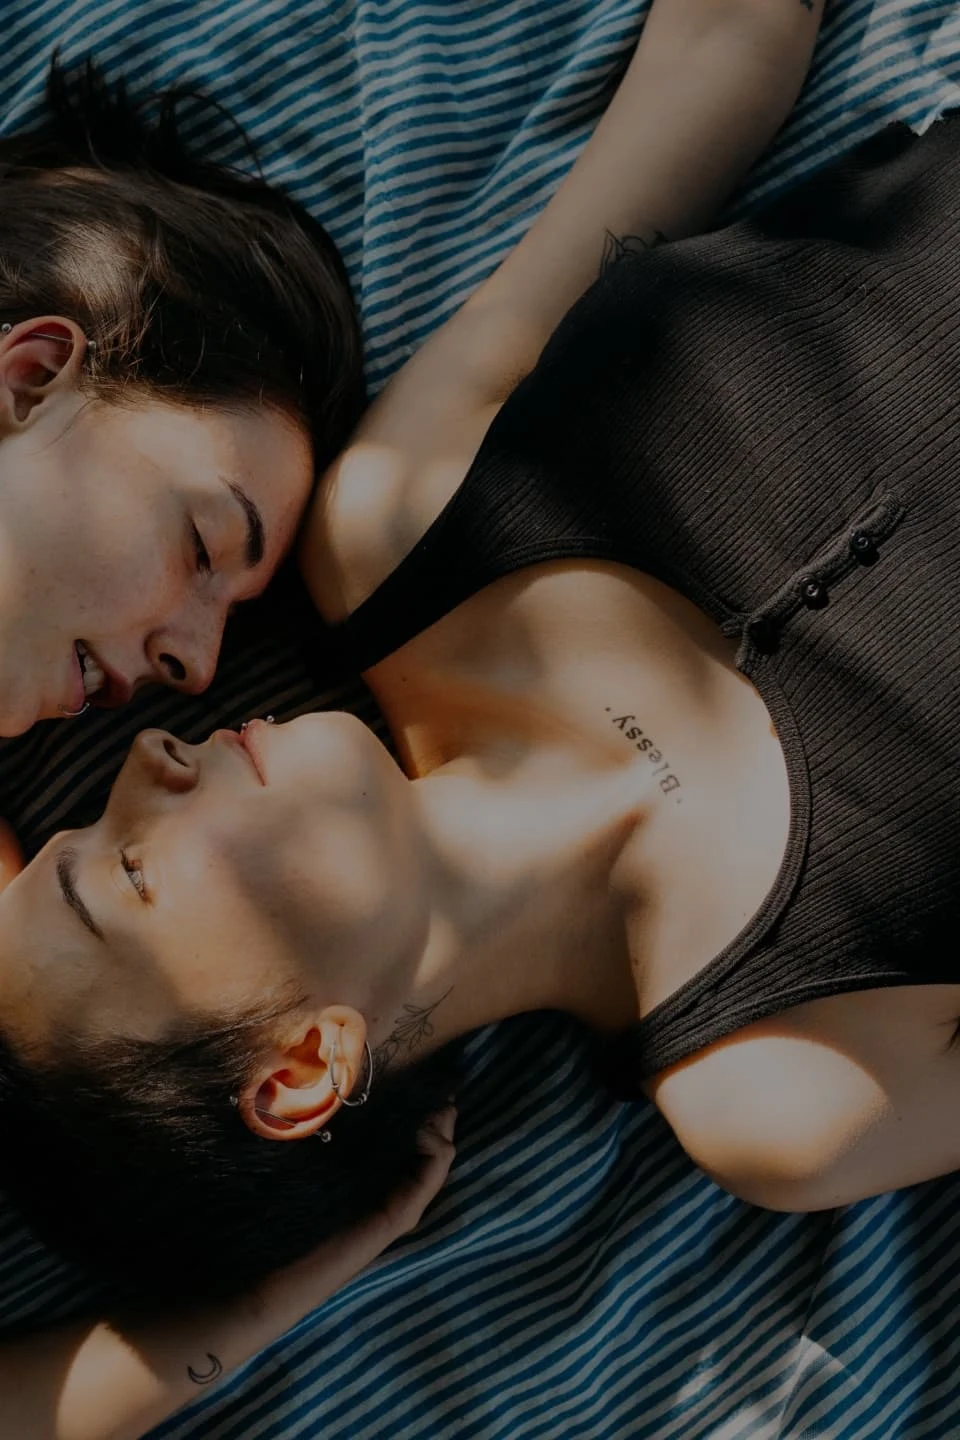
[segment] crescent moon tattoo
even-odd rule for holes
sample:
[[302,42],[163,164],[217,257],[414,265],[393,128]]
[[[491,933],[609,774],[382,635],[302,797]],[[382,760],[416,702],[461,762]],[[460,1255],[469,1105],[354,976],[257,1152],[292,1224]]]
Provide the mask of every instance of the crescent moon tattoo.
[[206,1385],[211,1383],[221,1376],[223,1372],[223,1367],[220,1361],[214,1354],[207,1352],[207,1359],[211,1362],[209,1370],[201,1372],[196,1370],[192,1366],[188,1366],[187,1373],[192,1382],[198,1385]]

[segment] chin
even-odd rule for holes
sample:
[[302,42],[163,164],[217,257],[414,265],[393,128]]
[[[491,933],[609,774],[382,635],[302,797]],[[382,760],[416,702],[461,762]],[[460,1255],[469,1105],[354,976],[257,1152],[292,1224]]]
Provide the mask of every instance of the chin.
[[0,739],[12,739],[21,736],[31,729],[34,724],[41,720],[56,718],[53,714],[46,714],[33,708],[29,714],[18,713],[8,705],[4,705],[0,711]]
[[258,727],[257,742],[267,769],[267,778],[294,780],[299,776],[308,784],[311,777],[320,778],[334,791],[359,798],[370,792],[375,795],[395,781],[404,784],[404,777],[387,750],[368,726],[349,711],[327,711],[307,713],[268,732]]

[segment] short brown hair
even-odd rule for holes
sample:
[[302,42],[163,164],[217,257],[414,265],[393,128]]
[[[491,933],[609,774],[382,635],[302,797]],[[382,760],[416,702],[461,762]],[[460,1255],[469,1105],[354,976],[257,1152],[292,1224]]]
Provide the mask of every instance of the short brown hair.
[[38,129],[0,140],[0,321],[15,323],[48,313],[74,319],[97,348],[84,382],[97,397],[116,403],[137,392],[188,405],[273,405],[300,421],[311,432],[317,469],[326,465],[343,445],[364,406],[360,330],[345,267],[327,231],[300,205],[261,178],[215,163],[184,142],[179,119],[185,99],[221,111],[217,105],[181,88],[133,104],[121,82],[109,86],[92,60],[68,74],[54,58],[48,75],[48,116]]

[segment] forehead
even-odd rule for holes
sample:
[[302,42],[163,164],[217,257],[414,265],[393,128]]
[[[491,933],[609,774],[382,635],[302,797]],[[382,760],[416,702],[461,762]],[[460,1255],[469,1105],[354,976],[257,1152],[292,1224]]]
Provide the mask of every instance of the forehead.
[[110,982],[107,949],[91,934],[85,931],[60,894],[51,847],[47,846],[0,896],[0,1011],[5,1029],[21,1044],[47,1046],[63,1025],[83,1028],[85,1016],[95,1004],[109,1010],[114,987]]
[[60,1032],[158,1038],[186,1014],[219,1016],[233,1008],[243,1008],[274,989],[285,974],[271,920],[246,900],[238,879],[242,846],[233,852],[192,830],[189,843],[167,850],[152,880],[157,888],[156,903],[145,907],[124,878],[118,847],[100,823],[68,841],[77,852],[76,889],[104,934],[102,940],[89,931],[64,897],[56,865],[67,843],[61,836],[50,843],[0,897],[0,1010],[5,1028],[22,1044],[50,1048]]
[[136,493],[147,493],[151,485],[175,484],[193,491],[215,491],[222,478],[243,485],[276,522],[288,514],[298,515],[308,500],[314,480],[312,445],[306,430],[288,415],[266,404],[243,407],[179,404],[148,396],[134,396],[119,403],[99,401],[83,404],[61,436],[74,462],[85,459],[101,468],[100,482],[112,472]]
[[[112,935],[106,944],[88,931],[61,895],[52,851],[48,846],[0,897],[0,1009],[4,1027],[20,1044],[45,1048],[55,1045],[58,1033],[114,1033],[121,1030],[140,1034],[159,1029],[175,1012],[172,990],[157,961],[133,932]],[[103,897],[98,886],[86,886],[91,910],[103,912]]]

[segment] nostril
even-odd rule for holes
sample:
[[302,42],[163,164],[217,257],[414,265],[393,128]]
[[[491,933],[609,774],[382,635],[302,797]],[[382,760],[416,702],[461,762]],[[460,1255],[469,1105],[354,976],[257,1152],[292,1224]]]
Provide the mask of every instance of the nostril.
[[173,759],[176,763],[188,768],[187,763],[177,752],[175,740],[168,738],[163,741],[163,747],[168,756]]
[[182,683],[186,678],[186,670],[182,663],[175,657],[168,653],[163,653],[159,656],[159,660],[166,670],[170,679],[177,683]]

